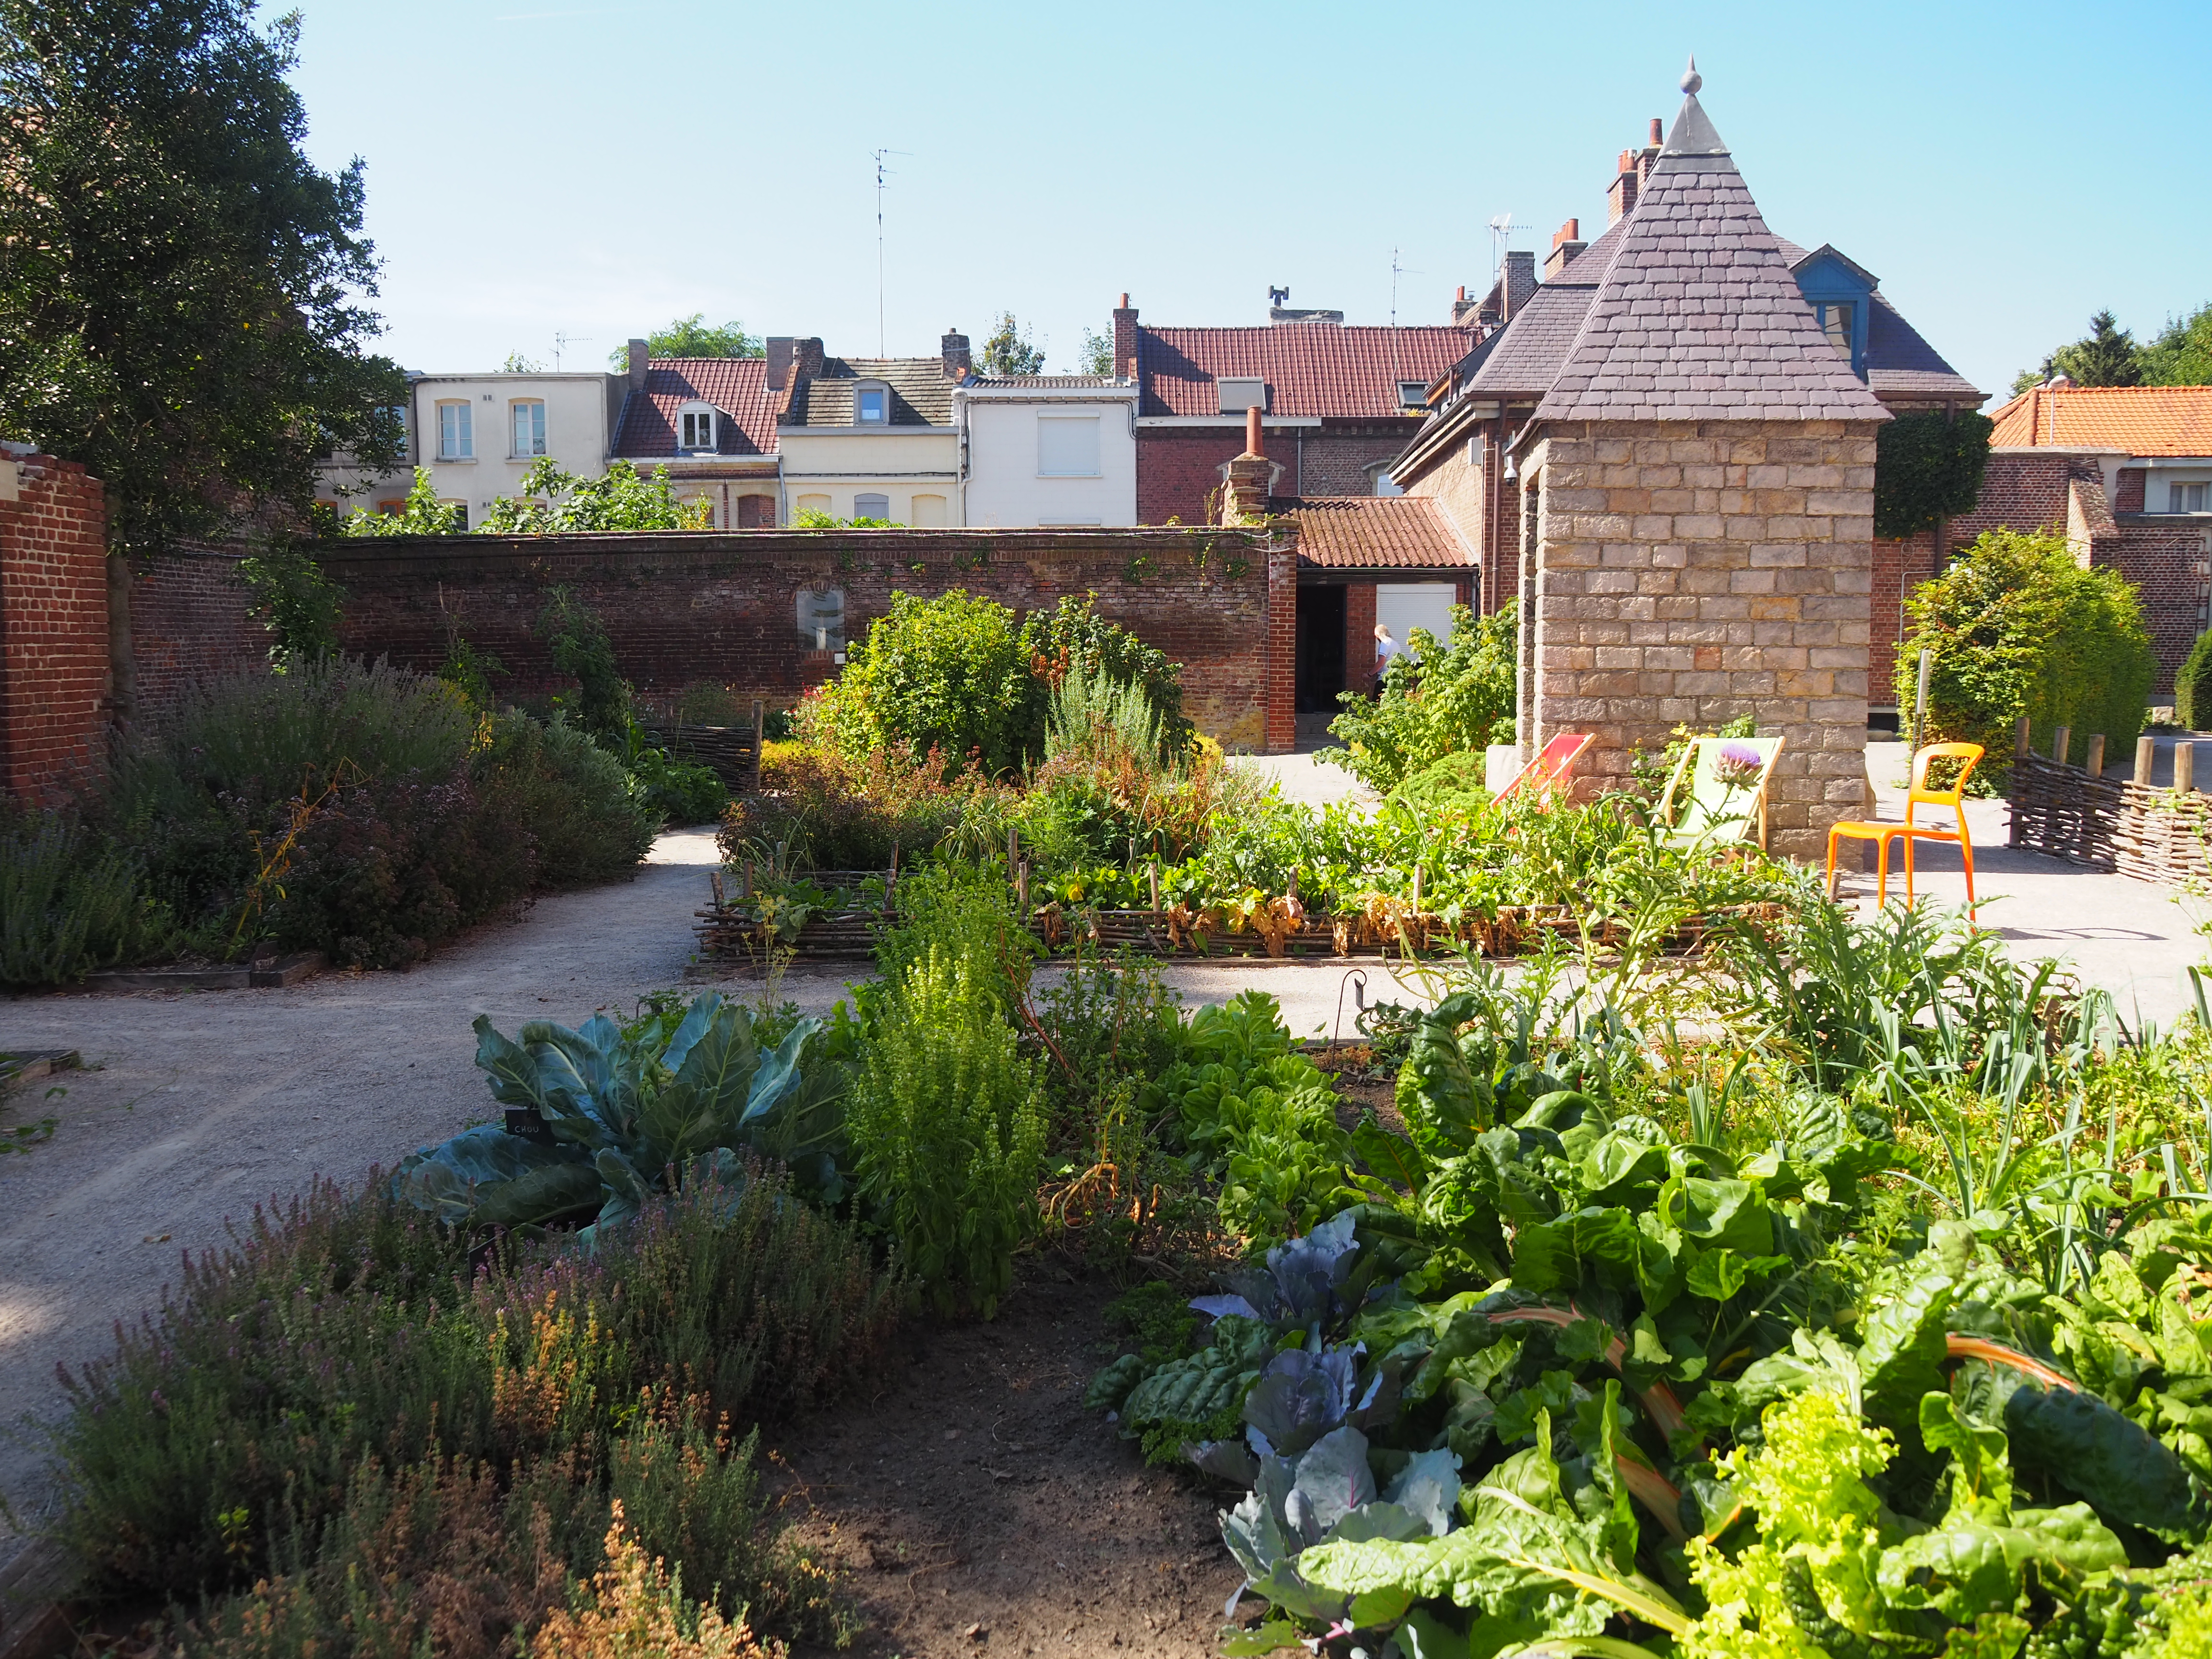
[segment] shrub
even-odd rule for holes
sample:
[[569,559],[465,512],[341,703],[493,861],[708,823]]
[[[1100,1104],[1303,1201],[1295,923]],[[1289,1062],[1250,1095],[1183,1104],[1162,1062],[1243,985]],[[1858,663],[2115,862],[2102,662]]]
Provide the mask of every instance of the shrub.
[[988,1319],[1012,1282],[1013,1254],[1036,1223],[1035,1192],[1043,1142],[1042,1113],[1032,1068],[1020,1055],[1013,1030],[985,977],[988,969],[935,943],[890,985],[848,1105],[848,1127],[862,1202],[897,1247],[898,1260],[921,1281],[941,1314],[970,1304]]
[[659,826],[659,814],[639,799],[621,763],[558,716],[549,725],[517,713],[493,719],[486,748],[477,760],[477,774],[485,792],[509,803],[534,840],[536,884],[556,890],[632,875],[649,849]]
[[714,822],[728,805],[729,794],[719,775],[707,766],[673,759],[659,748],[642,747],[631,762],[630,771],[642,804],[667,823],[687,826]]
[[567,1609],[556,1610],[526,1650],[529,1659],[768,1659],[770,1650],[762,1648],[742,1618],[733,1625],[712,1608],[702,1609],[684,1597],[680,1566],[672,1577],[624,1530],[623,1510],[617,1504],[605,1540],[608,1565]]
[[140,959],[164,946],[173,932],[166,913],[146,892],[143,867],[133,854],[108,845],[73,817],[58,814],[17,817],[0,805],[0,985],[14,988],[64,983],[93,970]]
[[551,588],[535,629],[547,641],[555,667],[577,679],[579,689],[573,699],[556,698],[556,707],[574,711],[576,724],[603,746],[617,752],[625,751],[629,743],[633,690],[618,672],[611,640],[599,617],[564,586]]
[[2101,732],[2114,755],[2130,751],[2145,719],[2147,696],[2157,672],[2136,588],[2110,567],[2082,569],[2058,532],[1986,532],[1939,576],[1917,587],[1906,603],[1911,631],[1897,653],[1895,674],[1900,707],[1914,707],[1919,653],[1932,650],[1928,730],[1915,740],[1962,740],[1983,744],[1988,757],[1972,781],[1995,789],[2009,769],[2014,723],[2023,713],[2031,720],[2031,744],[2046,753],[2057,726],[2072,728],[2071,758],[2085,758],[2089,738]]
[[1346,746],[1321,750],[1317,758],[1344,767],[1371,787],[1383,792],[1448,756],[1512,740],[1517,670],[1517,620],[1510,609],[1477,618],[1468,607],[1454,606],[1452,643],[1442,646],[1425,630],[1415,629],[1408,641],[1411,650],[1394,657],[1384,674],[1379,696],[1371,702],[1358,690],[1343,693],[1344,711],[1329,727]]
[[1015,799],[1012,790],[967,769],[945,769],[933,756],[917,759],[901,744],[849,757],[834,749],[800,743],[771,743],[764,746],[757,792],[726,810],[718,837],[724,858],[733,865],[781,844],[792,857],[825,869],[887,869],[896,850],[908,864],[952,838],[973,852],[1003,840],[1003,818]]
[[894,592],[888,614],[873,622],[866,638],[852,645],[844,672],[820,696],[821,715],[840,750],[854,758],[896,744],[921,757],[934,750],[948,766],[971,760],[990,776],[1017,769],[1026,753],[1034,714],[1030,659],[1010,610],[994,601],[956,589],[932,600]]
[[2174,722],[2185,731],[2199,730],[2201,722],[2212,720],[2212,630],[2199,635],[2175,678]]
[[[1176,750],[1187,745],[1194,731],[1183,711],[1180,665],[1125,628],[1097,617],[1090,595],[1081,599],[1064,596],[1052,611],[1033,612],[1024,623],[1021,637],[1042,690],[1048,690],[1078,671],[1093,680],[1135,688],[1156,718],[1164,745]],[[1048,717],[1041,699],[1031,716],[1034,742],[1041,737]]]

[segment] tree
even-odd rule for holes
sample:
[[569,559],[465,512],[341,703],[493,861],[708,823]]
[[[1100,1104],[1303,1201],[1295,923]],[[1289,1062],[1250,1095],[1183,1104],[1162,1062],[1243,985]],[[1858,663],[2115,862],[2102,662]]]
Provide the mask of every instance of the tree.
[[107,485],[111,544],[120,550],[154,547],[180,535],[218,533],[251,518],[307,516],[319,461],[341,450],[369,471],[387,471],[403,458],[404,380],[395,364],[363,349],[381,325],[362,301],[375,295],[374,246],[362,235],[363,163],[324,174],[301,153],[306,113],[284,75],[296,63],[296,15],[256,31],[250,0],[0,0],[0,429],[86,465]]
[[567,532],[706,529],[712,526],[712,507],[703,497],[686,501],[677,498],[666,466],[657,467],[648,480],[628,462],[617,462],[601,477],[593,481],[565,471],[550,457],[541,457],[525,472],[519,498],[500,498],[488,509],[479,527],[481,533],[528,534]]
[[2056,348],[2036,370],[2024,371],[2013,383],[2015,394],[2049,380],[2055,374],[2064,374],[2073,385],[2087,387],[2131,386],[2143,383],[2144,373],[2139,349],[2130,332],[2118,327],[2114,314],[2106,309],[2092,316],[2090,334],[2081,340]]
[[1018,323],[1011,310],[1003,313],[984,345],[981,374],[992,377],[1032,375],[1042,373],[1045,357],[1043,349],[1033,346],[1026,331]]
[[1094,331],[1086,326],[1084,330],[1078,356],[1077,373],[1110,378],[1117,376],[1122,368],[1115,362],[1114,341],[1111,334]]
[[[760,337],[748,334],[737,320],[718,326],[705,325],[702,313],[677,319],[665,328],[650,331],[646,337],[648,356],[653,358],[757,358],[764,356],[764,343]],[[610,352],[610,367],[618,370],[627,366],[626,344]]]
[[1938,410],[1901,414],[1878,428],[1875,475],[1875,534],[1883,538],[1902,538],[1932,527],[1942,520],[1972,512],[1978,501],[1994,422],[1973,410],[1948,415]]
[[2212,386],[2212,303],[2207,303],[2185,319],[2170,319],[2164,330],[2140,349],[2144,384],[2161,386]]
[[429,468],[415,468],[411,488],[400,513],[388,514],[358,507],[342,522],[342,533],[356,537],[381,537],[459,534],[466,530],[465,505],[439,499]]
[[509,354],[501,364],[500,372],[506,374],[539,374],[544,372],[545,365],[540,361],[533,359],[517,350]]

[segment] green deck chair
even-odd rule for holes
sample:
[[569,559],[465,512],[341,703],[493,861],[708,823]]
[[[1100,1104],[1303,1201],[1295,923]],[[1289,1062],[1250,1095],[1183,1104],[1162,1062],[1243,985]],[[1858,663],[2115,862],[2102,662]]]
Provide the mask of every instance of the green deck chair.
[[[1659,806],[1660,819],[1671,826],[1674,842],[1681,846],[1707,841],[1723,844],[1754,837],[1763,852],[1768,842],[1768,786],[1784,740],[1780,737],[1724,738],[1709,737],[1693,739],[1670,779]],[[1733,781],[1723,778],[1723,769],[1737,775]],[[1756,776],[1748,775],[1755,761]]]

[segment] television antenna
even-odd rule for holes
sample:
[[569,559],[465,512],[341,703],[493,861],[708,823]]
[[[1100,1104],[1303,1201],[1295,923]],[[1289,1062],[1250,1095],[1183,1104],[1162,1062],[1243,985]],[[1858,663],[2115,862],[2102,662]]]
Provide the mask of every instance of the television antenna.
[[1487,223],[1492,238],[1493,278],[1503,268],[1504,255],[1513,233],[1528,230],[1530,227],[1512,223],[1512,214],[1509,211],[1492,217]]
[[884,196],[887,178],[896,172],[887,167],[887,158],[893,155],[906,156],[912,154],[880,147],[871,153],[875,164],[875,191],[878,251],[878,357],[887,356],[886,334],[884,325]]
[[553,337],[555,348],[555,372],[560,372],[562,356],[564,350],[574,343],[588,343],[592,337],[576,336],[557,330]]
[[1400,377],[1399,347],[1397,327],[1399,277],[1404,274],[1424,274],[1402,266],[1400,250],[1394,247],[1391,258],[1392,286],[1391,290],[1390,320],[1394,384]]

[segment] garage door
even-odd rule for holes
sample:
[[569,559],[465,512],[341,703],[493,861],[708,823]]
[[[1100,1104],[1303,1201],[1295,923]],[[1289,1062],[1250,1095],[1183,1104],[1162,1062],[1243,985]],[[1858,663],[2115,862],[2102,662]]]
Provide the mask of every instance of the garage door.
[[1443,643],[1450,639],[1450,610],[1457,592],[1455,583],[1381,584],[1376,589],[1376,618],[1401,646],[1407,644],[1412,629],[1426,629]]

